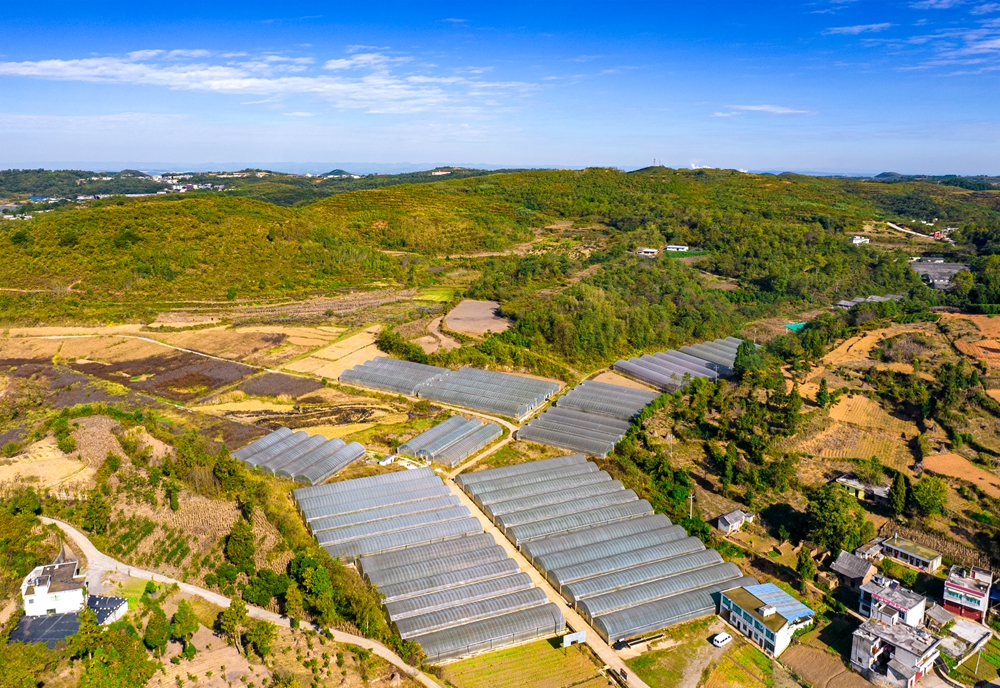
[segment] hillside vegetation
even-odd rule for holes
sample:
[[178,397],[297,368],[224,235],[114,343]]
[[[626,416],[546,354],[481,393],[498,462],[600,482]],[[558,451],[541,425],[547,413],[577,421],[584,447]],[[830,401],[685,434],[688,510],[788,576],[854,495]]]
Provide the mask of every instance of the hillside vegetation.
[[[523,301],[545,286],[582,282],[557,298],[556,312],[596,312],[595,297],[615,322],[612,332],[662,332],[666,321],[690,334],[718,332],[700,321],[717,318],[729,323],[729,303],[756,317],[766,306],[790,299],[826,303],[832,299],[908,290],[917,283],[904,254],[850,245],[849,236],[874,219],[913,223],[924,218],[960,225],[957,247],[937,246],[962,260],[1000,245],[1000,220],[995,193],[921,182],[881,183],[791,175],[767,176],[720,170],[678,170],[650,168],[630,173],[604,169],[520,172],[484,175],[342,193],[295,209],[218,192],[136,199],[112,199],[40,213],[31,221],[0,221],[0,247],[6,258],[0,266],[0,308],[8,320],[146,318],[168,301],[297,298],[325,290],[413,284],[412,260],[465,256],[462,264],[483,273],[473,293],[507,302],[508,313],[535,322],[524,335],[565,329],[551,313],[540,319],[526,312],[540,303]],[[708,252],[698,268],[735,281],[735,291],[699,297],[698,271],[685,264],[627,264],[626,254],[637,246],[685,243]],[[533,238],[533,232],[563,219],[596,235],[600,249],[569,258],[571,239],[550,244],[545,256],[473,258],[479,252],[502,252]],[[621,304],[639,299],[650,314],[639,328],[629,324]],[[973,270],[985,286],[972,292],[981,302],[994,292],[989,271],[977,262]],[[686,312],[704,299],[716,303],[711,314]],[[580,277],[575,274],[597,263],[605,267]],[[634,272],[655,266],[654,274],[642,278]]]

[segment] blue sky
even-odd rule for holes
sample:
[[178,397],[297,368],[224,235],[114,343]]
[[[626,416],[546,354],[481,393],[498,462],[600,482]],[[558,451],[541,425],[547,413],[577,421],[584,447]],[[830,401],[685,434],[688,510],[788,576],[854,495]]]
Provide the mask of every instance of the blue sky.
[[373,3],[23,3],[6,5],[0,41],[0,167],[113,163],[184,164],[270,162],[444,163],[501,166],[644,166],[656,159],[667,165],[798,171],[1000,174],[1000,3],[977,0],[835,0],[740,2],[688,2]]

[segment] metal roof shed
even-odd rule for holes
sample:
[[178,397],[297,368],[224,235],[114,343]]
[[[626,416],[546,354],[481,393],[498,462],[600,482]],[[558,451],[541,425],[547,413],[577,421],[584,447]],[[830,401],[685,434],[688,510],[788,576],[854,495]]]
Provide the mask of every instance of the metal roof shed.
[[548,604],[548,598],[541,589],[533,588],[526,590],[518,591],[487,599],[475,601],[462,605],[429,612],[424,614],[400,619],[393,619],[393,624],[401,638],[405,639],[442,629],[465,625],[479,620]]
[[541,556],[563,551],[571,550],[604,541],[622,538],[639,533],[665,528],[672,525],[670,520],[663,513],[650,516],[637,518],[622,522],[617,522],[595,527],[582,532],[575,532],[552,536],[525,544],[521,551],[533,562]]
[[534,587],[531,578],[527,573],[522,572],[513,575],[470,584],[423,595],[408,598],[384,604],[384,609],[393,621],[409,617],[456,606]]
[[496,542],[492,536],[483,532],[472,536],[430,544],[412,547],[407,549],[366,556],[359,559],[358,564],[358,570],[364,576],[370,571],[392,568],[452,555],[494,546]]
[[[659,519],[651,519],[647,517],[619,523],[610,524],[620,531],[625,524],[633,528],[614,537],[588,541],[573,547],[535,556],[532,562],[535,566],[548,572],[550,579],[552,574],[574,566],[583,566],[633,551],[651,547],[668,546],[681,541],[689,541],[686,545],[677,544],[677,555],[687,553],[688,548],[696,546],[692,539],[700,543],[698,538],[690,538],[681,526],[671,525],[663,527],[656,526],[648,530],[641,530],[651,522],[660,523]],[[535,546],[545,544],[548,539],[531,543],[524,548],[534,550]],[[552,539],[562,539],[570,536],[558,536]],[[603,537],[604,533],[599,533],[598,537]],[[574,538],[580,533],[573,533]]]
[[411,638],[421,646],[430,662],[439,662],[520,643],[533,639],[557,634],[565,630],[565,621],[557,604],[549,604],[430,633]]
[[616,521],[622,521],[646,515],[652,515],[653,511],[649,503],[645,500],[631,502],[578,513],[546,521],[541,521],[512,527],[505,533],[515,546],[520,547],[527,542],[552,535],[583,529]]

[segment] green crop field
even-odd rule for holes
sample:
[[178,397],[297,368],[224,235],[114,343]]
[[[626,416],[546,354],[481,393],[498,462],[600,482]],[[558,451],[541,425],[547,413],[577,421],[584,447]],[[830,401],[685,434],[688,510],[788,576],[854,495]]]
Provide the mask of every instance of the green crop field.
[[592,660],[589,649],[576,645],[565,649],[561,648],[559,639],[549,641],[539,641],[482,655],[444,666],[443,678],[458,688],[508,688],[513,685],[530,685],[534,688],[568,688],[572,686],[605,685],[606,680],[599,677],[597,664]]

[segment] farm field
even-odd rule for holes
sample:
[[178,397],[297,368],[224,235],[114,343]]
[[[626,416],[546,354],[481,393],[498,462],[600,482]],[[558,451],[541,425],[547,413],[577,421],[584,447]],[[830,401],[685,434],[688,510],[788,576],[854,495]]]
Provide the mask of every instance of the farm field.
[[518,685],[529,685],[533,688],[562,688],[579,687],[594,688],[607,685],[608,679],[601,677],[598,672],[599,667],[586,646],[576,645],[563,649],[559,639],[537,641],[512,648],[504,649],[445,665],[442,678],[456,688],[507,688]]
[[636,381],[630,379],[611,371],[605,371],[595,376],[591,379],[595,381],[644,391],[657,392],[654,388]]
[[626,659],[627,666],[652,688],[685,688],[698,685],[704,676],[704,670],[741,645],[739,639],[723,648],[715,648],[709,640],[717,633],[727,629],[727,625],[720,619],[714,616],[675,626],[664,631],[665,638],[654,642],[649,650],[639,655]]
[[1000,498],[1000,478],[993,474],[977,466],[964,457],[954,453],[942,453],[940,454],[933,454],[924,458],[923,463],[924,469],[940,475],[954,477],[972,483],[994,498]]
[[911,438],[916,436],[919,431],[914,422],[897,418],[889,414],[875,401],[864,395],[848,395],[840,399],[836,405],[830,408],[829,415],[833,420],[861,427],[868,428],[884,433],[894,433]]
[[913,462],[913,455],[906,440],[898,435],[891,435],[853,426],[845,423],[836,423],[809,437],[801,437],[794,441],[781,443],[781,447],[786,447],[790,450],[827,459],[866,459],[877,455],[885,465],[902,470],[908,470]]
[[955,343],[957,348],[967,355],[986,364],[990,369],[1000,369],[1000,340],[994,339],[986,339],[976,342],[971,342],[963,340],[957,340]]
[[728,652],[712,667],[708,676],[704,683],[702,688],[769,688],[773,683],[773,667],[772,660],[748,643],[737,639],[738,646]]
[[499,303],[495,301],[486,301],[465,299],[445,316],[444,324],[450,330],[461,333],[481,336],[489,332],[497,333],[506,331],[511,325],[510,321],[498,315]]
[[996,682],[1000,676],[1000,642],[995,637],[987,644],[982,653],[982,661],[978,661],[978,653],[973,655],[964,663],[951,672],[951,677],[970,685],[982,682],[988,685]]

